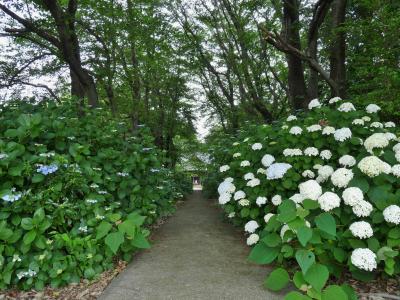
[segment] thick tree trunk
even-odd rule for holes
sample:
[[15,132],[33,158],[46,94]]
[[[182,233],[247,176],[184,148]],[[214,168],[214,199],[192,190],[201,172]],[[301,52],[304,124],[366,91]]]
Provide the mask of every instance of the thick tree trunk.
[[346,95],[346,69],[345,65],[346,53],[346,35],[343,29],[343,25],[345,21],[346,8],[347,0],[334,0],[332,10],[332,25],[334,32],[335,38],[332,40],[332,44],[330,52],[330,77],[337,83],[338,87],[338,91],[334,89],[331,89],[332,96],[339,96],[345,99]]
[[[288,67],[288,75],[289,97],[293,107],[295,110],[306,108],[309,101],[309,99],[305,82],[303,65],[301,59],[293,54],[287,53],[286,56]],[[283,11],[283,32],[287,43],[300,50],[301,48],[299,29],[300,28],[299,19],[299,0],[284,0]]]

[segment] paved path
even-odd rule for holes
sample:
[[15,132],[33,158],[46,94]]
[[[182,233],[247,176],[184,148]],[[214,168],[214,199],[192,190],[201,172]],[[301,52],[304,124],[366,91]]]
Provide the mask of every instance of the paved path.
[[205,299],[209,300],[218,299],[283,299],[282,295],[271,293],[263,288],[263,282],[269,270],[268,268],[248,263],[246,259],[249,249],[245,244],[243,234],[239,232],[229,224],[223,222],[220,211],[213,203],[202,198],[201,191],[196,191],[177,211],[153,236],[152,248],[137,255],[124,272],[117,276],[106,289],[99,300],[155,299]]

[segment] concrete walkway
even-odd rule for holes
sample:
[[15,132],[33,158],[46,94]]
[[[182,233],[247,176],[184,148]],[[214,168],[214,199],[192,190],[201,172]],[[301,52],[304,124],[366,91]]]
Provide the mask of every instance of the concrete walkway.
[[146,299],[205,299],[209,300],[218,299],[283,299],[282,295],[271,293],[263,288],[263,282],[270,269],[265,267],[251,264],[246,260],[249,249],[245,244],[243,235],[229,224],[223,222],[220,211],[212,201],[208,201],[203,198],[200,191],[194,191],[192,195],[177,211],[153,236],[152,248],[137,255],[122,274],[116,277],[106,289],[100,298],[102,300]]

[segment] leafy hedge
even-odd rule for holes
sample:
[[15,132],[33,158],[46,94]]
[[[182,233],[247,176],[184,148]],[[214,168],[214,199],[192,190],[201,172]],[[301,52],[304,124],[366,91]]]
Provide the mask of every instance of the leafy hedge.
[[83,117],[78,118],[75,109],[68,105],[57,106],[53,104],[41,103],[37,105],[12,103],[1,108],[0,134],[0,289],[15,286],[24,289],[34,288],[41,289],[48,283],[55,287],[65,284],[79,281],[82,277],[90,279],[113,265],[113,256],[120,253],[125,260],[129,260],[135,249],[150,247],[147,238],[149,231],[146,227],[160,217],[173,212],[175,200],[183,197],[183,193],[188,191],[190,182],[183,176],[162,167],[165,160],[163,153],[156,149],[148,129],[143,127],[133,136],[125,122],[119,122],[101,109],[86,112]]
[[[268,276],[265,282],[267,288],[278,290],[286,286],[290,280],[308,296],[292,291],[287,299],[351,299],[356,296],[347,285],[325,287],[330,276],[341,278],[344,271],[349,271],[354,278],[367,281],[377,276],[393,276],[400,273],[400,154],[399,131],[393,122],[379,123],[379,106],[373,104],[357,111],[353,104],[333,97],[325,106],[315,99],[310,104],[310,110],[269,125],[250,125],[239,132],[238,136],[229,136],[213,147],[212,152],[215,164],[214,177],[219,177],[219,201],[229,218],[236,224],[242,226],[249,235],[246,243],[253,246],[249,259],[260,264],[276,263],[279,267]],[[205,189],[212,187],[214,180],[208,180]]]

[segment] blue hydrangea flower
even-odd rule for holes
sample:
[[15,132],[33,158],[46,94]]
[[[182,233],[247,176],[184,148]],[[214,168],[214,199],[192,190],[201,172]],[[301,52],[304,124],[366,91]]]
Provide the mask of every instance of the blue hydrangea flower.
[[58,166],[54,164],[50,165],[44,165],[37,168],[37,172],[42,174],[45,175],[51,174],[57,171],[58,170]]

